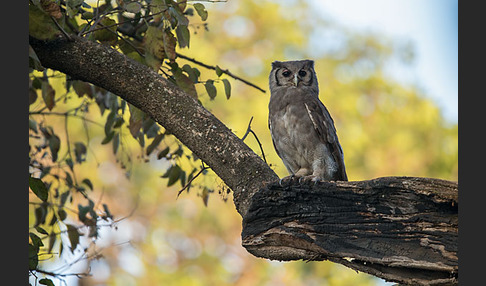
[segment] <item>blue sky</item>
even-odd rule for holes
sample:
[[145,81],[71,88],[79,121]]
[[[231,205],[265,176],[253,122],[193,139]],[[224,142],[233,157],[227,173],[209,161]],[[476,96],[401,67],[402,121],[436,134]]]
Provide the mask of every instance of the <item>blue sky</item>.
[[358,30],[380,32],[388,36],[402,40],[411,40],[415,48],[415,62],[405,73],[398,67],[390,68],[389,73],[397,80],[415,84],[423,90],[426,95],[434,100],[441,109],[448,122],[458,123],[458,0],[312,0],[311,2],[321,11],[326,18],[330,18],[345,26]]

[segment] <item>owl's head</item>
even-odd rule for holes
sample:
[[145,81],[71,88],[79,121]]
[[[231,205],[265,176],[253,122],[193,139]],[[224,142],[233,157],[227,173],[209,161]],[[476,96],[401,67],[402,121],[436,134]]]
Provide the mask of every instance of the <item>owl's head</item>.
[[316,92],[318,92],[318,87],[317,78],[315,74],[314,67],[314,61],[310,60],[299,60],[297,61],[287,61],[283,62],[279,61],[274,61],[272,64],[272,69],[270,73],[269,81],[270,85],[270,90],[278,89],[280,87],[309,88],[315,89]]

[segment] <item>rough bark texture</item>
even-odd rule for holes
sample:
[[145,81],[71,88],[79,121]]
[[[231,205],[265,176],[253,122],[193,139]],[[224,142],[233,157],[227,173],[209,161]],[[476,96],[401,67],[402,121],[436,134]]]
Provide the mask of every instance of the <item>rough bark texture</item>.
[[321,182],[315,185],[301,185],[297,183],[281,186],[275,173],[245,144],[223,124],[194,99],[150,69],[101,44],[73,36],[73,41],[67,41],[61,38],[53,41],[40,41],[30,37],[30,44],[35,51],[43,66],[60,71],[74,78],[89,82],[112,92],[145,112],[175,136],[209,166],[233,190],[235,206],[243,218],[243,244],[250,253],[263,258],[282,260],[330,260],[385,279],[412,285],[424,284],[449,285],[457,283],[457,183],[435,179],[419,178],[393,177],[357,182]]
[[457,285],[458,267],[458,216],[457,183],[436,179],[408,177],[384,177],[368,181],[334,182],[321,182],[301,185],[297,182],[272,183],[253,196],[249,211],[243,220],[243,246],[255,256],[279,260],[329,260],[343,264],[356,270],[366,272],[388,280],[413,285]]

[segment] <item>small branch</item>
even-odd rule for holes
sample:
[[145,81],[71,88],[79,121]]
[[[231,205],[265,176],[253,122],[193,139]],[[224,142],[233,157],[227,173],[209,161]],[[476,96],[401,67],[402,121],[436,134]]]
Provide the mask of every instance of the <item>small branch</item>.
[[183,191],[187,189],[196,178],[204,171],[210,168],[211,167],[205,166],[203,164],[203,168],[192,178],[188,182],[182,189],[178,192],[176,200],[177,198],[178,200],[178,198]]
[[252,133],[256,140],[259,145],[260,149],[262,153],[263,160],[268,164],[265,157],[262,145],[254,131],[251,128],[251,123],[253,119],[253,116],[252,116],[249,122],[246,132],[242,138],[241,140],[244,141],[249,133]]
[[73,41],[72,37],[62,28],[53,16],[50,17],[57,27],[64,35],[69,41]]
[[84,122],[88,122],[100,126],[98,127],[103,127],[103,125],[98,122],[88,119],[80,115],[75,114],[71,114],[70,111],[66,112],[52,112],[36,111],[32,111],[34,112],[29,112],[29,116],[34,115],[48,115],[61,116],[65,117],[69,116],[83,120]]
[[246,132],[242,138],[240,139],[243,141],[245,140],[251,129],[251,123],[253,119],[253,116],[252,116],[249,122]]
[[[250,86],[257,89],[262,92],[265,93],[267,92],[265,90],[250,82],[238,76],[237,76],[232,73],[227,69],[225,70],[221,69],[222,73],[223,73]],[[176,53],[177,57],[184,59],[211,70],[216,70],[216,66],[212,66],[199,61],[193,58],[188,57],[179,53]]]
[[60,273],[56,273],[44,270],[39,269],[35,269],[34,271],[40,273],[51,276],[52,277],[60,277],[75,276],[79,278],[88,276],[92,276],[88,273],[68,273],[64,274]]

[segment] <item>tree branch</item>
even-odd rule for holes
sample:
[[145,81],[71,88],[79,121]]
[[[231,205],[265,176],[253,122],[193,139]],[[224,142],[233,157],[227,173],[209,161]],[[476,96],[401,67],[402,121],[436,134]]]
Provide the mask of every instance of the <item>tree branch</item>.
[[233,190],[235,206],[242,217],[247,212],[250,196],[268,182],[278,180],[278,176],[245,143],[229,130],[225,125],[190,96],[184,93],[181,89],[162,77],[150,68],[128,58],[122,54],[106,46],[72,35],[73,42],[60,38],[50,41],[41,41],[29,36],[29,42],[44,67],[51,68],[67,74],[73,78],[89,82],[112,92],[143,111],[177,138],[200,158]]
[[366,272],[385,279],[410,285],[456,285],[458,280],[458,259],[457,255],[458,229],[458,214],[457,183],[437,179],[408,177],[385,177],[366,181],[342,182],[320,182],[315,185],[300,184],[286,181],[281,186],[278,182],[270,184],[255,194],[251,201],[250,209],[243,219],[242,243],[245,248],[255,256],[278,260],[330,260],[347,266],[358,271]]
[[[223,70],[222,68],[221,71],[223,74],[227,74],[227,75],[248,85],[264,93],[266,93],[266,91],[262,88],[261,88],[254,84],[240,77],[235,75],[232,73],[227,69]],[[193,58],[188,57],[179,53],[176,53],[177,57],[184,59],[199,65],[207,69],[216,70],[216,66],[212,66],[199,61]]]

